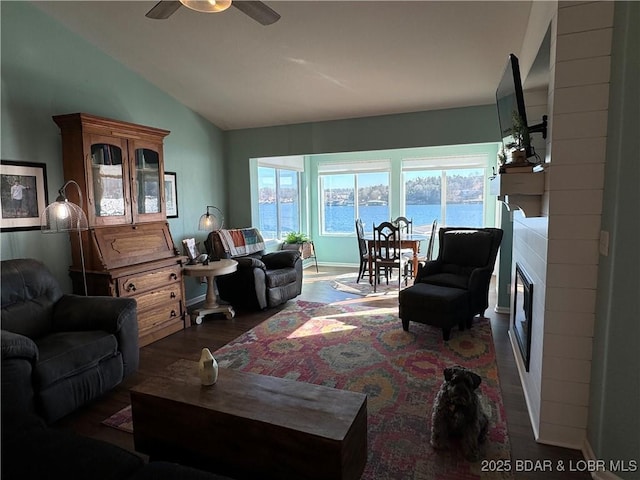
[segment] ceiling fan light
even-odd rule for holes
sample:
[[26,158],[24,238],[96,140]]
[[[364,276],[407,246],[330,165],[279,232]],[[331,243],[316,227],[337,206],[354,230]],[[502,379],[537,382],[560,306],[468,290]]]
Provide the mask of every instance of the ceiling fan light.
[[227,9],[231,6],[232,0],[180,0],[180,4],[181,3],[188,8],[199,12],[210,13],[214,13],[221,12]]

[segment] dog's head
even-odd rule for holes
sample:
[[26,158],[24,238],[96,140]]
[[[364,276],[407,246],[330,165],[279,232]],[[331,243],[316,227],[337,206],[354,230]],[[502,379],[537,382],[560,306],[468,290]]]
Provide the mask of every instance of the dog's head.
[[461,366],[455,366],[444,369],[444,374],[449,401],[451,404],[464,407],[470,405],[474,402],[474,390],[477,389],[481,382],[481,377],[475,373]]

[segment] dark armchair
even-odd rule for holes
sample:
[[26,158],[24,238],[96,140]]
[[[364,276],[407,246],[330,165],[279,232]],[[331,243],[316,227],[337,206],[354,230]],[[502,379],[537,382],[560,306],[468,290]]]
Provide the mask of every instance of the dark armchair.
[[1,316],[2,328],[1,335],[3,415],[12,411],[17,414],[38,413],[48,424],[64,416],[116,386],[128,375],[136,371],[139,363],[137,309],[135,300],[109,297],[86,297],[62,293],[59,283],[42,263],[31,259],[2,260],[1,269]]
[[[211,232],[204,245],[212,259],[232,258],[238,262],[237,272],[215,278],[220,298],[239,309],[262,309],[274,307],[300,295],[302,288],[303,271],[301,253],[297,250],[281,250],[265,253],[261,235],[256,228],[230,230]],[[228,244],[233,239],[244,245],[236,249]]]
[[483,315],[488,306],[488,291],[497,254],[503,234],[502,230],[494,228],[441,228],[439,232],[440,249],[437,259],[419,265],[414,285],[401,291],[399,295],[399,314],[404,330],[408,330],[410,322],[421,323],[441,328],[444,341],[449,340],[452,327],[457,325],[460,331],[471,327],[474,316],[478,314]]
[[439,253],[437,258],[420,265],[414,283],[422,283],[446,287],[452,287],[468,291],[469,296],[469,313],[473,316],[479,314],[483,316],[488,306],[488,294],[492,273],[503,234],[503,230],[496,228],[457,228],[441,228],[439,232]]

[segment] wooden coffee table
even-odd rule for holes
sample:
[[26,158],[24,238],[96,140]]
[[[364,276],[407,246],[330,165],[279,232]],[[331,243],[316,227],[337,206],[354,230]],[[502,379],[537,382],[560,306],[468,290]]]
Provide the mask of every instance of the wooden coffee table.
[[207,387],[201,386],[197,372],[197,362],[179,360],[168,367],[163,376],[150,378],[131,390],[135,448],[153,459],[179,462],[240,479],[272,478],[307,479],[359,479],[365,467],[367,456],[367,422],[366,395],[291,380],[220,368],[217,384]]

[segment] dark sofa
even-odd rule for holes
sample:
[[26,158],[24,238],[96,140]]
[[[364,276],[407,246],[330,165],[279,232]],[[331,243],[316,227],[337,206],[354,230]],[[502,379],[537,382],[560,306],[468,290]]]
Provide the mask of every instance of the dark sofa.
[[[237,271],[231,274],[217,277],[216,282],[221,299],[228,302],[238,309],[262,309],[274,307],[298,296],[302,290],[303,270],[301,254],[296,250],[281,250],[267,253],[263,250],[243,255],[234,255],[228,251],[223,242],[219,230],[210,233],[205,243],[207,251],[212,259],[232,258],[238,262]],[[250,235],[263,239],[256,228],[236,230],[250,231]]]
[[53,422],[113,388],[127,376],[137,370],[139,357],[136,301],[132,299],[105,297],[87,297],[63,294],[57,280],[41,262],[31,259],[2,260],[1,267],[1,334],[2,373],[3,412],[36,413],[48,423]]

